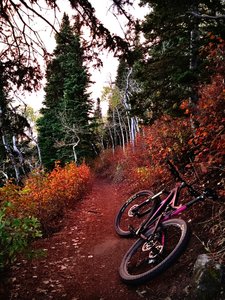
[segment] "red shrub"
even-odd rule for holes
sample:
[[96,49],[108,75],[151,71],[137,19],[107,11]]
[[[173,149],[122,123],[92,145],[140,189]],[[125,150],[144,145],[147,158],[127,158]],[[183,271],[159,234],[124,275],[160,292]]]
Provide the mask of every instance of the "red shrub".
[[36,170],[32,172],[27,180],[26,180],[23,189],[16,186],[9,182],[6,186],[0,189],[0,196],[2,201],[8,201],[14,204],[14,209],[9,212],[15,216],[29,216],[31,215],[37,217],[40,221],[44,229],[48,231],[48,222],[62,215],[65,207],[72,207],[77,200],[85,194],[90,186],[91,178],[90,169],[84,164],[78,167],[74,163],[70,163],[63,168],[56,164],[56,166],[52,172],[48,174],[45,173],[41,170]]
[[198,114],[196,116],[196,120],[198,121],[199,125],[193,137],[189,142],[189,145],[195,149],[195,157],[194,161],[196,166],[199,166],[201,171],[204,173],[210,172],[214,168],[218,168],[224,162],[225,148],[225,119],[224,115],[225,107],[225,88],[224,79],[221,75],[217,75],[212,78],[212,82],[209,84],[201,87],[200,92],[200,98],[199,103],[197,107]]
[[134,147],[130,144],[126,146],[125,152],[122,151],[122,148],[116,148],[114,155],[111,149],[103,152],[96,166],[98,172],[102,174],[104,169],[104,175],[108,175],[115,181],[128,181],[131,191],[147,188],[149,188],[154,185],[160,185],[171,177],[168,171],[165,167],[164,160],[167,155],[176,159],[183,159],[184,154],[188,146],[188,141],[190,137],[190,128],[188,118],[182,118],[176,119],[168,116],[164,116],[158,120],[151,126],[142,127],[140,134],[138,136]]

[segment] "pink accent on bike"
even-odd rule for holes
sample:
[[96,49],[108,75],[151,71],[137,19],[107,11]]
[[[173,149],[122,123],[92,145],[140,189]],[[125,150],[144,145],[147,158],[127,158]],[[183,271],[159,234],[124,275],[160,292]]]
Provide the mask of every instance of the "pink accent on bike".
[[172,212],[172,216],[175,216],[181,213],[187,209],[187,207],[188,206],[184,205],[182,206],[175,211],[174,212],[173,214]]
[[168,215],[163,218],[162,222],[166,221],[166,220],[170,219],[175,216],[178,215],[187,209],[187,207],[188,206],[184,205],[179,208],[175,210],[175,211]]

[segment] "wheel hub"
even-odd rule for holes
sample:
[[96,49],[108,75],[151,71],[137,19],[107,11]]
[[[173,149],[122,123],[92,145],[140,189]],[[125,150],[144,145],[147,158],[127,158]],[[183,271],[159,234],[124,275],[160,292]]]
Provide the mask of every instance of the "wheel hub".
[[158,239],[154,239],[156,240],[151,240],[144,243],[142,247],[142,251],[144,252],[149,251],[149,258],[150,260],[155,258],[160,254],[161,254],[163,250],[163,246]]

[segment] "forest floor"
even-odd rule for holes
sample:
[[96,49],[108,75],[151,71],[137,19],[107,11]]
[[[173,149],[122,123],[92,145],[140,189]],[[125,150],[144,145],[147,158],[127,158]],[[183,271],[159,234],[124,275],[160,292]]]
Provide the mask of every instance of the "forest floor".
[[92,190],[83,200],[77,203],[75,209],[67,212],[61,230],[49,237],[37,241],[32,245],[36,249],[42,249],[46,254],[32,260],[20,258],[12,268],[7,277],[4,297],[2,291],[2,300],[16,299],[25,300],[41,300],[52,299],[57,300],[61,299],[72,300],[120,300],[125,299],[133,300],[144,299],[159,300],[163,299],[172,300],[184,299],[186,291],[191,280],[193,265],[198,255],[203,252],[201,244],[197,238],[193,235],[187,250],[179,261],[165,273],[144,285],[136,286],[128,286],[121,281],[118,273],[118,269],[122,258],[129,246],[133,243],[133,239],[125,239],[118,236],[114,229],[114,220],[116,213],[128,195],[125,193],[126,188],[120,184],[113,184],[105,180],[95,179]]

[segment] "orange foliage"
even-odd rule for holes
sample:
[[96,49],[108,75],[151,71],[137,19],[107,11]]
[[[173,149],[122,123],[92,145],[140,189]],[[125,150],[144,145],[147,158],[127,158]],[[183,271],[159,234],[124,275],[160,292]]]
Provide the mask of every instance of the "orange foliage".
[[195,166],[199,166],[199,169],[204,173],[212,172],[212,170],[223,170],[225,150],[225,89],[224,77],[225,73],[225,64],[224,60],[225,52],[225,42],[222,38],[215,36],[211,33],[209,33],[209,38],[214,41],[210,43],[202,49],[203,55],[207,57],[209,64],[207,68],[214,72],[210,83],[206,85],[206,84],[199,87],[199,101],[197,107],[196,114],[193,116],[199,124],[192,138],[189,142],[189,144],[194,150],[195,157],[194,160]]
[[58,163],[52,172],[48,174],[45,173],[41,170],[36,170],[32,172],[27,180],[26,180],[23,189],[16,186],[9,182],[4,187],[0,189],[0,198],[2,202],[9,201],[13,204],[13,209],[10,213],[18,217],[31,215],[37,217],[40,221],[44,229],[47,230],[48,222],[62,215],[65,207],[72,207],[76,201],[80,198],[88,191],[88,187],[90,187],[91,177],[90,170],[88,166],[84,164],[78,167],[73,163],[69,163],[63,169]]
[[[164,164],[164,160],[168,155],[183,172],[197,172],[199,178],[206,175],[214,178],[217,185],[224,183],[224,179],[219,178],[224,175],[225,147],[225,85],[224,81],[225,71],[225,41],[209,33],[210,41],[208,45],[202,49],[201,54],[207,58],[209,62],[207,68],[212,70],[214,74],[211,79],[211,83],[200,86],[198,90],[199,96],[199,101],[196,107],[191,108],[188,99],[184,100],[180,107],[184,112],[187,117],[181,118],[175,118],[165,115],[156,121],[150,126],[142,127],[139,136],[137,137],[135,147],[127,144],[125,154],[119,146],[114,153],[110,150],[105,151],[101,156],[96,165],[96,170],[102,174],[110,176],[114,181],[119,181],[124,180],[128,182],[132,191],[141,189],[150,188],[155,185],[168,182],[169,177],[169,173]],[[195,124],[195,129],[190,125]]]
[[186,118],[175,118],[165,115],[156,121],[153,125],[143,128],[143,132],[137,139],[137,144],[132,154],[130,154],[133,166],[132,173],[131,170],[127,170],[127,176],[132,175],[131,180],[135,190],[161,185],[170,179],[170,174],[166,168],[165,163],[165,158],[169,156],[172,159],[181,161],[185,159],[185,155],[187,147],[187,142],[190,136],[190,131],[189,120]]
[[[190,170],[190,161],[195,168],[200,176],[213,171],[218,171],[222,172],[224,167],[225,143],[225,119],[224,115],[225,107],[225,83],[222,75],[218,74],[212,78],[212,83],[200,87],[199,92],[199,102],[195,110],[196,114],[181,118],[174,118],[164,115],[151,126],[142,127],[141,131],[136,140],[135,147],[127,144],[125,154],[119,146],[112,155],[112,149],[104,152],[96,165],[97,172],[109,176],[115,181],[127,181],[132,191],[149,188],[155,185],[164,184],[170,177],[169,173],[164,163],[164,159],[168,156],[178,164],[179,168],[187,167],[183,172]],[[189,117],[190,117],[199,125],[193,130]],[[181,107],[185,112],[188,104],[185,100]]]
[[133,192],[141,189],[149,188],[154,185],[160,185],[170,178],[170,175],[164,164],[164,159],[169,155],[175,159],[180,160],[184,159],[184,152],[186,151],[187,143],[190,136],[190,128],[188,118],[181,118],[177,119],[169,116],[163,116],[163,117],[150,126],[143,127],[136,140],[135,146],[127,145],[125,153],[124,154],[121,147],[117,148],[114,154],[108,150],[102,154],[96,165],[96,171],[98,173],[110,176],[115,181],[126,181]]
[[[96,166],[97,171],[104,175],[108,175],[115,181],[127,181],[132,191],[149,188],[166,183],[170,179],[170,175],[164,163],[164,159],[168,156],[173,160],[183,172],[190,172],[194,170],[198,172],[198,177],[214,172],[217,179],[217,183],[219,182],[218,171],[223,172],[224,167],[225,145],[225,119],[224,115],[225,107],[225,83],[222,75],[218,74],[213,76],[211,83],[200,87],[199,92],[200,99],[195,111],[195,115],[190,115],[198,125],[193,131],[189,117],[181,118],[173,118],[169,116],[163,116],[152,125],[143,127],[136,140],[135,148],[127,144],[125,154],[119,146],[113,155],[112,150],[108,150],[103,153]],[[182,108],[186,111],[188,103],[184,101]],[[184,169],[185,165],[188,168]]]
[[225,149],[225,119],[224,115],[225,105],[225,88],[224,79],[222,75],[216,74],[218,75],[213,76],[211,83],[200,88],[200,98],[199,103],[197,107],[198,113],[196,116],[196,120],[198,121],[199,125],[192,139],[190,139],[189,144],[194,150],[195,157],[194,161],[196,165],[199,165],[203,173],[207,173],[214,168],[218,168],[224,161]]

